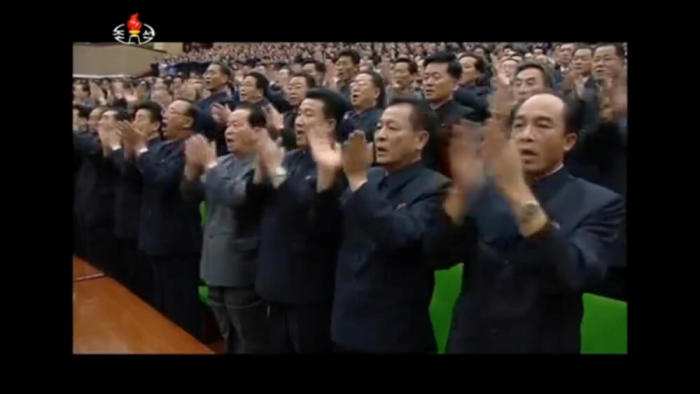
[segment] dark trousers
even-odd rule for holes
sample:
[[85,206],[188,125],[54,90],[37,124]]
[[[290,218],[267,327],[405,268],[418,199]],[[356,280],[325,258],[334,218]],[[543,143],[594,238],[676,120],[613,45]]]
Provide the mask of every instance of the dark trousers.
[[222,337],[227,341],[227,352],[231,354],[262,353],[269,353],[269,320],[267,314],[267,304],[255,291],[254,286],[248,287],[209,287],[209,294],[210,305],[218,324]]
[[199,275],[199,255],[190,255],[188,256],[148,257],[153,273],[153,305],[172,321],[198,339],[202,339],[202,316],[198,293]]
[[108,275],[119,278],[120,277],[119,266],[116,264],[118,253],[112,231],[111,227],[84,227],[80,229],[81,234],[80,236],[86,260],[90,263],[98,267]]
[[330,353],[332,349],[330,337],[331,305],[322,306],[314,305],[295,305],[270,302],[271,351],[275,353]]
[[141,251],[137,248],[137,240],[133,239],[118,239],[119,247],[121,251],[121,264],[124,270],[124,281],[126,286],[135,294],[148,303],[153,304],[153,278],[152,267],[148,260]]

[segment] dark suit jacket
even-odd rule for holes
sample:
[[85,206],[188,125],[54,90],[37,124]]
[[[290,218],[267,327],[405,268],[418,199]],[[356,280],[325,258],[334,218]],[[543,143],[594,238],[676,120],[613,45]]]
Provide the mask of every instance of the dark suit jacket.
[[198,203],[184,200],[179,189],[180,181],[183,174],[185,162],[184,153],[184,140],[178,141],[166,141],[157,145],[152,149],[140,155],[136,160],[136,165],[143,177],[144,182],[141,209],[138,245],[140,249],[149,255],[162,257],[192,255],[198,255],[201,250],[202,234],[200,213]]
[[470,203],[470,214],[461,225],[446,232],[448,220],[444,217],[426,240],[427,248],[437,266],[445,267],[461,261],[465,263],[462,289],[454,314],[447,351],[454,353],[578,353],[580,349],[580,326],[582,318],[582,292],[590,286],[600,282],[606,271],[609,249],[617,234],[620,223],[624,216],[624,205],[620,196],[606,189],[574,177],[565,168],[534,185],[533,191],[550,218],[561,227],[553,233],[544,237],[523,238],[519,233],[516,221],[504,198],[491,186],[487,187],[479,197]]
[[338,261],[332,319],[332,340],[341,346],[358,351],[387,353],[404,352],[434,352],[436,348],[429,312],[434,282],[434,273],[423,253],[422,239],[430,226],[429,222],[440,208],[449,183],[447,178],[417,163],[386,177],[384,168],[375,167],[370,170],[367,183],[354,192],[347,190],[342,197],[344,235]]
[[261,296],[270,301],[301,305],[329,305],[332,298],[336,256],[340,237],[340,230],[337,225],[329,227],[326,223],[339,223],[340,214],[329,202],[328,193],[316,193],[317,170],[309,151],[295,150],[286,154],[282,164],[288,171],[288,178],[275,190],[269,183],[258,185],[251,182],[247,188],[248,198],[252,203],[262,204],[264,210],[261,226],[261,242],[256,285],[256,289]]
[[98,136],[87,132],[82,132],[73,135],[74,150],[80,157],[80,167],[76,176],[74,195],[74,211],[78,225],[84,228],[112,227],[114,222],[114,186],[117,173],[108,160],[104,158]]
[[340,126],[337,140],[344,143],[352,132],[359,129],[365,132],[367,141],[372,142],[374,134],[377,128],[377,125],[383,113],[383,108],[374,108],[370,110],[362,113],[358,113],[354,110],[350,111],[345,114]]
[[471,108],[462,106],[454,100],[451,100],[435,110],[438,120],[438,128],[435,134],[431,136],[423,152],[423,160],[426,166],[449,177],[449,164],[447,160],[447,150],[449,143],[449,137],[452,125],[459,119],[462,118],[473,120],[477,118],[475,110]]
[[[123,148],[111,153],[110,158],[119,175],[117,178],[115,188],[115,201],[114,210],[115,214],[114,227],[114,233],[117,238],[128,240],[137,240],[139,231],[140,221],[141,198],[143,191],[143,180],[141,174],[136,167],[133,160],[125,160],[124,152]],[[148,149],[154,149],[156,145],[163,142],[157,138],[147,142]]]
[[189,182],[184,176],[181,185],[181,190],[185,199],[197,202],[206,201],[206,223],[204,227],[203,242],[200,269],[200,276],[208,285],[226,287],[254,285],[259,241],[259,215],[246,204],[246,186],[253,174],[254,167],[251,159],[241,160],[229,154],[219,158],[217,166],[210,170],[195,182]]
[[227,93],[220,93],[198,101],[196,104],[199,114],[197,122],[195,126],[195,130],[205,135],[210,140],[215,140],[217,147],[217,155],[221,156],[228,153],[224,134],[225,130],[225,126],[221,126],[216,123],[211,115],[211,108],[214,103],[222,104],[224,105],[233,104],[233,98]]

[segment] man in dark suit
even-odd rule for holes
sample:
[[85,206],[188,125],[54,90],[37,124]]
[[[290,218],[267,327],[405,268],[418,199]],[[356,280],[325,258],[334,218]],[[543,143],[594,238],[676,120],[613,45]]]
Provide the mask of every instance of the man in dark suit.
[[474,109],[460,105],[453,99],[453,94],[457,90],[462,71],[462,67],[453,53],[439,52],[426,58],[424,63],[425,69],[423,84],[424,97],[429,102],[430,106],[437,114],[439,126],[434,135],[431,135],[423,155],[426,166],[444,174],[448,174],[448,165],[445,159],[448,141],[449,131],[456,119],[467,118],[477,121],[480,119],[478,113]]
[[440,174],[425,168],[421,160],[421,154],[436,123],[433,112],[426,105],[415,99],[397,99],[383,112],[375,138],[377,167],[370,169],[374,153],[361,131],[353,132],[344,151],[314,137],[313,149],[318,166],[319,189],[322,193],[333,185],[333,177],[341,165],[349,184],[348,189],[341,195],[343,237],[337,266],[331,336],[338,351],[376,353],[435,352],[436,348],[429,312],[434,283],[433,271],[423,253],[422,239],[427,232],[432,219],[439,210],[450,181]]
[[232,78],[231,70],[225,64],[218,62],[212,62],[207,68],[204,74],[204,86],[210,92],[210,96],[195,103],[200,114],[195,129],[196,131],[204,134],[210,140],[216,141],[217,145],[217,154],[220,156],[228,153],[226,147],[224,138],[225,120],[220,124],[216,122],[211,113],[213,104],[227,104],[232,103],[231,93],[228,89],[228,85]]
[[88,124],[88,131],[73,134],[74,150],[81,156],[81,166],[78,172],[76,183],[74,208],[77,218],[81,248],[89,262],[96,265],[109,274],[119,276],[119,267],[115,264],[112,232],[114,220],[114,187],[116,175],[116,171],[105,158],[106,147],[108,143],[106,136],[118,117],[127,117],[126,113],[112,108],[97,107],[91,112]]
[[336,93],[327,89],[310,89],[301,104],[295,123],[298,148],[286,154],[269,138],[261,137],[258,155],[259,159],[254,178],[247,188],[248,199],[264,206],[261,228],[261,242],[256,287],[259,294],[270,303],[271,344],[273,352],[316,353],[330,352],[331,348],[330,335],[330,322],[335,262],[339,238],[339,228],[325,223],[338,223],[340,212],[327,209],[328,193],[317,193],[317,175],[316,166],[308,147],[307,134],[310,127],[321,127],[328,136],[334,135],[342,117],[343,99]]
[[253,175],[255,154],[258,135],[267,132],[265,128],[266,120],[265,115],[259,107],[241,103],[230,115],[226,132],[226,142],[231,153],[216,159],[213,147],[200,135],[187,141],[185,175],[181,184],[181,190],[186,199],[198,202],[206,200],[207,211],[200,268],[200,276],[209,287],[209,299],[222,336],[226,340],[228,353],[262,353],[267,351],[269,339],[268,332],[267,305],[254,289],[259,243],[259,214],[246,201],[246,185]]
[[[153,277],[150,264],[138,248],[138,239],[140,220],[141,201],[143,190],[143,178],[134,163],[135,152],[131,146],[123,145],[121,139],[116,139],[112,142],[110,158],[118,172],[115,188],[115,211],[114,234],[120,251],[121,265],[125,271],[125,279],[127,286],[138,295],[149,303],[153,303]],[[156,102],[144,102],[136,106],[132,127],[147,137],[147,148],[154,149],[157,144],[161,143],[159,132],[162,120],[162,108]],[[117,128],[125,126],[120,124]]]
[[[426,237],[426,246],[436,265],[444,268],[462,261],[465,265],[462,290],[456,306],[448,346],[450,353],[578,353],[580,349],[580,325],[583,313],[582,294],[589,286],[601,280],[605,273],[609,250],[624,216],[624,203],[618,194],[572,176],[563,165],[564,154],[572,149],[577,137],[572,113],[564,100],[550,93],[539,93],[529,98],[516,109],[510,124],[508,118],[510,103],[503,103],[499,97],[494,100],[493,116],[487,124],[484,142],[478,155],[478,135],[460,135],[452,141],[450,154],[455,187],[445,203],[445,214],[439,216],[430,236]],[[490,174],[484,182],[484,173]]]
[[146,255],[153,268],[155,303],[168,317],[196,337],[200,338],[201,320],[198,292],[198,269],[202,238],[201,223],[198,204],[184,200],[178,190],[185,165],[184,145],[186,139],[192,135],[198,114],[196,107],[190,102],[183,100],[176,100],[166,109],[165,118],[166,126],[163,134],[165,141],[149,150],[146,137],[128,126],[122,130],[126,143],[134,147],[136,166],[141,173],[144,181],[141,209],[138,246]]
[[351,91],[350,98],[352,109],[346,113],[340,127],[338,138],[339,142],[345,142],[351,133],[357,130],[362,130],[369,142],[373,141],[374,133],[383,110],[385,97],[384,83],[380,75],[372,71],[365,71],[357,74],[351,84]]
[[283,114],[283,123],[284,127],[281,132],[282,146],[288,151],[297,148],[294,124],[299,111],[299,106],[305,97],[308,90],[316,87],[316,81],[312,76],[303,72],[293,74],[289,80],[288,95],[289,102],[292,108]]

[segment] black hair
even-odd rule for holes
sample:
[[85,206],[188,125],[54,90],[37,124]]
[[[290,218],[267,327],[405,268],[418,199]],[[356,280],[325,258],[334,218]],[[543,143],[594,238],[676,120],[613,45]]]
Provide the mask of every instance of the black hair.
[[112,111],[116,112],[115,119],[117,121],[125,121],[130,120],[130,116],[128,112],[125,108],[113,106],[110,106],[105,109],[102,113],[102,115],[107,112]]
[[316,87],[316,82],[314,78],[312,76],[305,72],[296,72],[291,75],[290,80],[290,82],[292,78],[299,77],[304,78],[306,82],[307,88],[307,89],[311,89]]
[[88,107],[83,105],[75,104],[74,103],[73,108],[78,110],[78,117],[81,118],[88,119],[91,109]]
[[267,121],[266,115],[262,108],[261,104],[251,104],[242,102],[236,106],[235,110],[248,110],[249,112],[247,117],[247,121],[251,127],[255,128],[262,127],[262,128],[266,127]]
[[244,67],[245,66],[247,66],[252,68],[256,67],[257,63],[257,62],[255,59],[251,58],[247,59],[243,62]]
[[468,51],[459,56],[459,60],[466,57],[470,57],[475,59],[476,61],[474,65],[474,66],[481,74],[485,74],[487,69],[486,63],[484,59],[484,58],[473,52],[469,51]]
[[595,53],[595,51],[601,47],[613,46],[614,47],[616,56],[623,60],[625,59],[625,50],[622,44],[620,43],[599,43],[595,45],[593,49],[593,53]]
[[434,135],[438,128],[439,120],[436,113],[429,107],[428,103],[423,100],[412,98],[396,97],[389,103],[388,107],[398,105],[407,104],[412,107],[410,118],[411,126],[414,131],[421,130],[426,130],[430,136]]
[[581,116],[582,112],[580,109],[580,105],[577,100],[573,100],[562,94],[551,89],[544,89],[544,90],[537,92],[522,102],[515,105],[510,114],[509,119],[509,126],[512,126],[519,110],[523,104],[537,95],[546,94],[556,97],[564,103],[564,118],[565,122],[564,129],[564,133],[573,133],[578,135],[581,125],[582,118]]
[[324,63],[316,60],[316,59],[307,58],[302,61],[302,66],[304,66],[308,64],[313,64],[315,68],[316,71],[320,73],[324,73],[326,72],[326,68]]
[[385,86],[382,76],[377,73],[373,71],[364,71],[357,74],[366,74],[370,76],[373,84],[379,91],[379,95],[377,99],[377,103],[375,107],[378,108],[384,108],[386,99],[385,96],[386,95]]
[[516,70],[515,75],[516,75],[525,70],[530,69],[535,69],[539,70],[542,76],[545,87],[549,88],[553,88],[553,78],[550,71],[546,69],[543,65],[533,62],[526,62],[519,65]]
[[437,52],[427,57],[424,61],[424,67],[427,67],[431,63],[443,63],[447,64],[447,70],[448,74],[458,81],[461,77],[462,72],[462,68],[461,64],[457,60],[455,54],[446,52]]
[[411,74],[416,74],[418,71],[418,67],[416,62],[411,59],[407,57],[399,57],[395,62],[396,64],[401,63],[407,63],[408,65],[410,75]]
[[161,105],[155,102],[151,101],[146,101],[136,105],[134,108],[134,114],[139,110],[144,109],[150,113],[150,118],[151,122],[157,122],[161,123],[163,118],[162,117],[162,109]]
[[231,70],[227,65],[222,62],[214,61],[209,64],[209,66],[214,65],[218,66],[221,72],[227,76],[230,81],[232,78],[232,74]]
[[267,78],[262,74],[254,71],[255,72],[250,72],[245,75],[244,78],[249,77],[253,77],[256,81],[256,88],[261,90],[265,95],[267,91],[269,86],[269,82]]
[[361,58],[359,53],[355,50],[351,49],[344,49],[337,55],[337,59],[339,59],[342,57],[349,57],[355,66],[359,65],[360,61]]
[[76,85],[80,87],[82,91],[90,93],[90,87],[89,83],[85,82],[80,82]]
[[327,88],[313,88],[308,91],[305,98],[308,99],[320,100],[323,104],[323,111],[325,119],[334,119],[336,122],[336,132],[340,124],[344,114],[345,103],[344,100],[340,94]]
[[575,55],[577,51],[582,50],[590,50],[591,52],[591,56],[594,52],[594,50],[591,46],[584,44],[578,44],[575,48],[572,54],[573,55]]
[[274,67],[275,71],[279,71],[285,68],[289,69],[289,67],[288,63],[281,61],[279,61],[275,63]]

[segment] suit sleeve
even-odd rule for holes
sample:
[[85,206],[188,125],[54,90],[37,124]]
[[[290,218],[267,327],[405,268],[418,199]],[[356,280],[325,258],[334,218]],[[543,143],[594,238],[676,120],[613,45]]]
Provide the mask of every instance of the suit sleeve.
[[199,202],[203,201],[205,197],[204,188],[200,177],[193,181],[188,180],[186,176],[182,176],[182,179],[180,183],[180,191],[182,195],[185,200],[195,202]]
[[157,151],[149,150],[139,156],[136,161],[136,165],[143,176],[144,183],[167,190],[177,191],[184,169],[185,164],[183,155],[179,154],[172,157],[165,158],[161,160]]
[[246,189],[250,181],[253,177],[254,169],[249,170],[241,177],[233,177],[223,166],[219,165],[214,168],[207,173],[204,185],[208,198],[221,203],[229,207],[234,208],[239,207],[245,204],[247,200],[247,193]]
[[422,194],[408,206],[395,209],[390,202],[379,193],[377,183],[367,182],[354,192],[347,202],[346,212],[356,216],[377,243],[380,248],[389,250],[401,248],[415,242],[421,242],[428,230],[429,224],[436,212],[441,209],[441,205],[450,183],[446,181],[443,183],[437,184],[435,188]]
[[552,293],[583,292],[586,287],[595,284],[603,279],[611,252],[610,248],[618,235],[619,228],[625,214],[623,199],[617,196],[600,209],[587,217],[569,237],[565,237],[560,231],[556,230],[542,237],[536,235],[521,240],[507,258],[511,263],[524,269],[537,272],[543,275],[544,282]]
[[74,134],[73,137],[74,149],[79,153],[81,157],[86,158],[93,160],[99,160],[101,157],[101,146],[98,138],[88,133]]
[[434,269],[447,269],[462,262],[467,263],[474,260],[476,256],[478,236],[475,223],[472,217],[466,217],[461,224],[454,224],[443,210],[439,210],[434,219],[424,240],[424,248],[429,265]]

